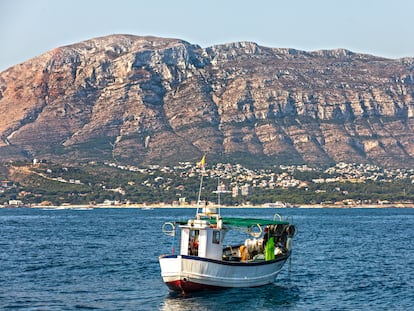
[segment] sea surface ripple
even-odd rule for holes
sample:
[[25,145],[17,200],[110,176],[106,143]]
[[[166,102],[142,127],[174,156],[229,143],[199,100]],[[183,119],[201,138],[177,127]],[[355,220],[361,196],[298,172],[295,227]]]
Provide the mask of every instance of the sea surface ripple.
[[158,260],[159,254],[171,252],[172,238],[162,235],[161,228],[163,222],[191,217],[196,213],[193,209],[108,209],[76,210],[6,209],[2,208],[0,214],[0,310],[246,310],[411,310],[414,306],[414,209],[408,209],[234,209],[222,209],[222,216],[247,217],[272,217],[275,212],[292,218],[298,229],[294,242],[293,255],[273,284],[256,288],[245,288],[185,295],[171,294],[162,282]]

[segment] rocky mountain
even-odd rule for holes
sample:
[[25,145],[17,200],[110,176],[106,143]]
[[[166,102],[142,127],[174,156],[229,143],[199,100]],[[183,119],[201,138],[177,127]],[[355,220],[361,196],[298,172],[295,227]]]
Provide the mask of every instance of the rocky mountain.
[[58,48],[1,72],[0,78],[0,159],[50,159],[54,161],[114,160],[132,164],[169,163],[198,159],[203,152],[216,159],[224,158],[247,159],[259,163],[309,163],[318,165],[341,161],[367,163],[401,167],[414,167],[414,58],[396,60],[355,53],[342,49],[311,52],[264,47],[250,42],[239,42],[203,48],[181,40],[127,35],[112,35]]

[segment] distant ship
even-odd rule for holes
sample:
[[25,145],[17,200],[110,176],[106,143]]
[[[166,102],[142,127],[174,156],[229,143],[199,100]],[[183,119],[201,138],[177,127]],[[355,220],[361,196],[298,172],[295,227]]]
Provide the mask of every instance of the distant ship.
[[291,208],[296,206],[291,204],[290,203],[278,201],[277,201],[273,203],[266,203],[267,207],[272,208]]

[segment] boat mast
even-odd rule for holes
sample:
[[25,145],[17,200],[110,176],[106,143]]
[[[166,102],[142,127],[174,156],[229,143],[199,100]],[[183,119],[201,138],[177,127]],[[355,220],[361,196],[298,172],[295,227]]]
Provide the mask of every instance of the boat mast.
[[218,215],[221,215],[221,194],[229,193],[231,191],[224,190],[224,188],[220,183],[220,177],[218,177],[218,182],[216,191],[213,191],[213,193],[217,193],[217,197],[218,211]]
[[203,177],[205,173],[205,168],[206,157],[205,153],[199,163],[195,166],[202,169],[201,173],[199,190],[197,202],[197,210],[196,215],[200,214],[199,213],[199,209],[201,205],[201,194],[203,183]]
[[203,166],[203,170],[201,174],[200,181],[199,191],[198,195],[197,206],[197,214],[199,214],[199,209],[202,204],[201,203],[201,194],[203,182],[204,169],[205,170]]
[[221,206],[220,195],[221,191],[220,184],[220,177],[218,177],[217,192],[216,190],[217,194],[218,214],[221,215]]

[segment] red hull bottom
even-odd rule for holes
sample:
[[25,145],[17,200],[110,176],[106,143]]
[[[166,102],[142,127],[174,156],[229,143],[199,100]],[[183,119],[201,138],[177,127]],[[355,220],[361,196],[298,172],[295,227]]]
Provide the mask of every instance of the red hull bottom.
[[189,281],[183,280],[175,280],[177,281],[167,282],[166,284],[170,290],[178,292],[185,292],[185,293],[201,291],[212,290],[216,290],[225,289],[225,287],[216,286],[201,284]]

